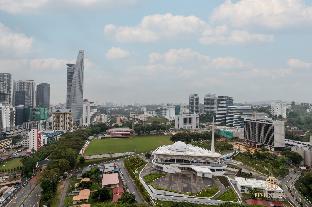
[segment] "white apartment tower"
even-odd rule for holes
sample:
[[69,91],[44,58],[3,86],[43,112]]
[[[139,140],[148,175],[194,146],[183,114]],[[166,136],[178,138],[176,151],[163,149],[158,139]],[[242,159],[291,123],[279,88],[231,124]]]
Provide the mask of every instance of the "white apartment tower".
[[189,97],[189,113],[192,114],[199,114],[199,98],[198,94],[191,94]]
[[281,101],[275,101],[277,102],[272,102],[271,105],[271,114],[274,116],[278,117],[280,116],[285,119],[287,118],[287,104]]
[[83,108],[82,121],[81,125],[83,126],[87,126],[86,127],[90,125],[91,121],[91,104],[86,98],[83,103]]
[[12,78],[10,73],[0,73],[0,103],[9,104],[13,103],[12,102]]
[[9,131],[15,127],[15,108],[11,106],[8,104],[0,104],[0,131],[6,132],[4,131]]

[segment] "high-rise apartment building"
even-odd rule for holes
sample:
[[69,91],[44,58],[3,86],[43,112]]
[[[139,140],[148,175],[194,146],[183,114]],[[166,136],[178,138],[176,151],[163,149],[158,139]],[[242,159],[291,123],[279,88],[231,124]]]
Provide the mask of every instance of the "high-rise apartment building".
[[233,105],[233,98],[228,96],[218,96],[217,103],[216,121],[216,125],[221,125],[225,126],[226,124],[226,118],[228,111],[228,107]]
[[0,73],[0,103],[9,104],[11,104],[12,100],[12,78],[10,73]]
[[67,97],[66,104],[67,108],[72,110],[71,111],[73,116],[73,121],[76,123],[80,123],[82,118],[83,110],[83,91],[84,69],[84,51],[80,49],[77,59],[76,64],[67,64]]
[[28,80],[24,81],[20,80],[14,83],[14,94],[15,106],[19,105],[23,105],[26,107],[30,107],[34,108],[36,106],[35,101],[35,82],[32,80]]
[[198,94],[191,94],[189,97],[189,113],[192,114],[199,114],[199,98]]
[[249,105],[235,105],[231,106],[228,106],[228,109],[226,117],[226,126],[231,127],[236,127],[243,128],[244,126],[244,120],[248,118],[252,117],[253,113],[252,111],[252,107]]
[[41,84],[37,85],[36,96],[36,105],[40,107],[42,107],[49,108],[50,104],[50,84],[46,83],[39,83]]
[[9,131],[15,127],[15,108],[11,106],[8,104],[0,104],[0,131]]
[[37,129],[31,129],[29,133],[28,134],[29,146],[29,150],[32,151],[38,151],[38,149],[42,147],[43,143],[42,145],[42,136],[41,132]]
[[91,123],[91,104],[86,98],[83,103],[83,109],[82,122],[82,126],[86,126],[86,127],[90,125]]
[[281,117],[285,119],[287,118],[287,103],[280,101],[275,101],[277,102],[272,102],[271,105],[271,113],[272,115],[277,117]]
[[72,113],[68,111],[59,111],[59,110],[53,113],[52,114],[52,130],[70,131],[74,130],[73,129],[73,120]]
[[215,94],[207,94],[206,96],[205,94],[204,101],[204,112],[207,113],[216,113],[217,109],[217,98]]

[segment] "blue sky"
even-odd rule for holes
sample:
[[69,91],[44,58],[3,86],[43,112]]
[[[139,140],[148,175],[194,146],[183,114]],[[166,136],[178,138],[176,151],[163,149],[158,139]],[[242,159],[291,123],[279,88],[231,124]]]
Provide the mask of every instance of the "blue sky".
[[312,0],[306,0],[239,0],[214,1],[200,0],[174,0],[170,1],[152,0],[0,0],[0,72],[12,72],[14,80],[25,79],[34,79],[37,83],[44,82],[51,83],[52,103],[65,102],[66,74],[66,63],[75,61],[79,49],[84,49],[86,54],[85,75],[85,97],[100,103],[108,101],[119,103],[170,103],[186,102],[189,94],[194,92],[199,93],[202,98],[207,93],[233,96],[237,102],[274,100],[279,99],[288,101],[293,100],[311,102],[312,50]]

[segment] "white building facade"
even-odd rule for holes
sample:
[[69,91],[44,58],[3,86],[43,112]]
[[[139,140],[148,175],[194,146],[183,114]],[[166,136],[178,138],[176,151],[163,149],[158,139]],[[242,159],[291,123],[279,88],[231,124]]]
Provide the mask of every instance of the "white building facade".
[[0,102],[0,130],[4,132],[7,131],[9,131],[15,127],[15,108],[11,106],[8,104],[1,104]]
[[277,102],[272,102],[271,105],[271,114],[274,116],[278,117],[280,116],[285,119],[287,118],[287,103],[279,101]]
[[284,197],[284,193],[282,189],[275,183],[273,179],[268,178],[266,181],[262,180],[250,179],[239,177],[235,177],[235,182],[240,193],[249,193],[251,189],[258,191],[257,193],[259,197],[262,197],[276,199],[282,200]]
[[176,115],[175,118],[175,129],[186,129],[191,130],[198,129],[199,127],[199,115],[197,114],[183,114],[179,115]]
[[82,119],[81,123],[83,127],[84,126],[86,127],[90,125],[91,123],[91,105],[90,103],[86,98],[83,103],[83,108]]
[[28,136],[29,142],[28,141],[29,146],[28,147],[29,151],[38,151],[39,148],[41,148],[42,144],[41,132],[37,129],[31,129],[29,133],[29,138]]

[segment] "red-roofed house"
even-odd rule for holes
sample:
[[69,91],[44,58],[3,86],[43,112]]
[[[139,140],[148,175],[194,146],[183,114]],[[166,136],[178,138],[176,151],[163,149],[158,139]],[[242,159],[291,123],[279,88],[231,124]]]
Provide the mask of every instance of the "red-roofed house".
[[120,187],[113,188],[113,192],[112,190],[113,194],[113,197],[112,202],[116,202],[120,199],[124,192],[124,189],[121,187]]
[[281,202],[277,201],[269,201],[263,200],[253,199],[249,199],[245,201],[247,202],[246,203],[249,205],[257,205],[269,207],[282,207],[285,205]]

